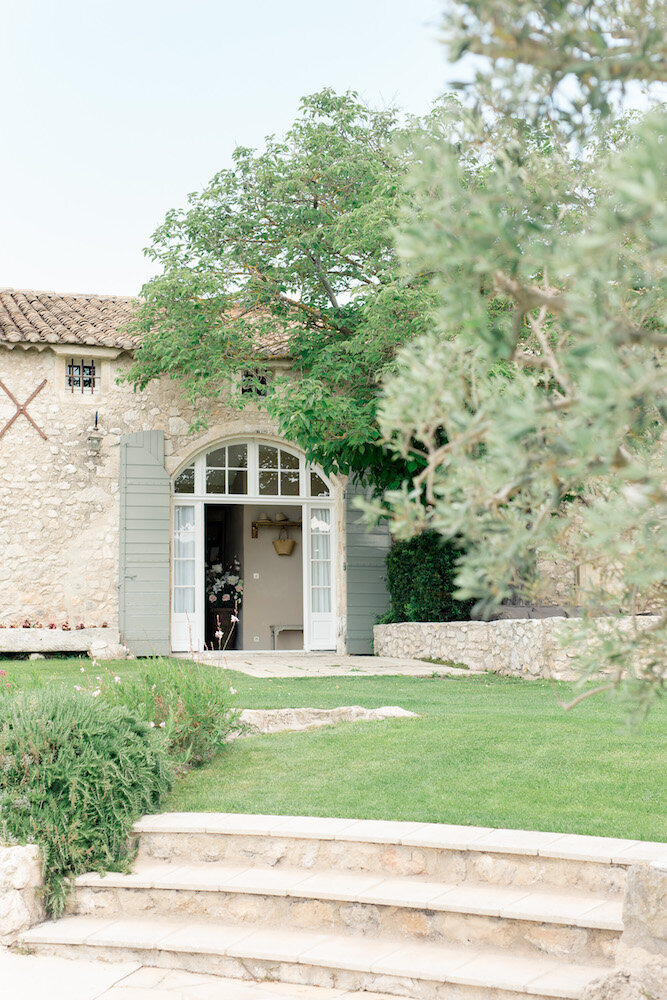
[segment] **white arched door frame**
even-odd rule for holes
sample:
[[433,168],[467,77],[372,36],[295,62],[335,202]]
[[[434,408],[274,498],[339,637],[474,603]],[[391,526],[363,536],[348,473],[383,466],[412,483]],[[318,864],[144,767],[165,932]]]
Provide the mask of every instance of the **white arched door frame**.
[[[249,439],[236,435],[210,444],[183,463],[172,477],[172,509],[171,641],[173,652],[204,649],[205,626],[204,559],[204,504],[237,505],[260,504],[267,509],[298,505],[302,510],[303,536],[302,555],[304,650],[334,650],[336,646],[337,623],[336,610],[337,587],[336,572],[336,532],[334,520],[335,486],[320,468],[308,464],[302,452],[279,439],[266,437]],[[247,445],[246,493],[209,493],[206,489],[206,458],[210,453],[235,445]],[[259,448],[263,445],[278,449],[299,459],[299,494],[270,495],[260,490]],[[311,472],[329,492],[325,495],[313,495],[313,487],[318,485]],[[227,470],[225,483],[230,482]]]

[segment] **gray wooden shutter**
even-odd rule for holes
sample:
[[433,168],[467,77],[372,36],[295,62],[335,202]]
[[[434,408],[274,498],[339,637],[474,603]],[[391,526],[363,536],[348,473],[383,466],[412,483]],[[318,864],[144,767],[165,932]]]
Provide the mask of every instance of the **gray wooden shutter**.
[[347,652],[357,654],[372,653],[373,628],[378,617],[385,613],[389,605],[389,598],[386,587],[386,574],[385,557],[391,545],[391,537],[388,526],[384,522],[369,530],[361,512],[352,505],[353,499],[360,495],[370,496],[370,490],[365,490],[352,480],[346,488],[346,569],[347,592]]
[[120,450],[120,624],[121,640],[134,655],[164,655],[170,652],[169,610],[170,606],[170,479],[164,467],[164,436],[162,431],[144,431],[121,437]]

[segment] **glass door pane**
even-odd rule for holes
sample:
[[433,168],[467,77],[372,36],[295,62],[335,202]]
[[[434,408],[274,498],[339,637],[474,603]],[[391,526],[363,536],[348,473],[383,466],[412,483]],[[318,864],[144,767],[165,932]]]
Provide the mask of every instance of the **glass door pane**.
[[333,603],[333,557],[332,534],[332,511],[328,508],[312,508],[309,515],[310,587],[310,614],[309,649],[334,650],[336,645],[335,630],[335,619]]
[[331,590],[332,569],[331,560],[331,511],[325,508],[311,510],[310,524],[311,528],[311,589],[312,611],[316,613],[328,613],[332,611]]
[[175,614],[194,614],[196,603],[196,522],[194,505],[175,506],[174,541],[174,571],[173,575],[174,587],[173,610]]

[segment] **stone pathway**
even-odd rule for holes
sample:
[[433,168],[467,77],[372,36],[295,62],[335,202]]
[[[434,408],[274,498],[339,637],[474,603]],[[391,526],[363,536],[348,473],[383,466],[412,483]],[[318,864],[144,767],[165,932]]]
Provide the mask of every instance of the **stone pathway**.
[[[325,652],[306,652],[298,650],[262,651],[234,650],[223,653],[215,651],[198,654],[197,659],[201,662],[215,664],[256,677],[269,678],[344,676],[430,676],[434,673],[461,678],[471,677],[475,672],[416,659],[363,655],[354,656]],[[178,658],[190,660],[190,654],[173,654]]]
[[16,954],[0,948],[0,993],[7,1000],[124,1000],[308,1000],[396,1000],[383,994],[351,992],[338,989],[322,989],[307,985],[294,985],[283,983],[253,983],[202,974],[140,966],[136,963],[112,963]]

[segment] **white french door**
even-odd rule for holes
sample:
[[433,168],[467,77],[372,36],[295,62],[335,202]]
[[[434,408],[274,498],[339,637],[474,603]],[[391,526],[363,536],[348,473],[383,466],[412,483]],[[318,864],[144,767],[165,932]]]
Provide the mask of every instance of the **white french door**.
[[[200,651],[204,649],[205,636],[204,623],[204,504],[198,500],[190,503],[179,502],[174,505],[173,521],[172,570],[172,628],[171,645],[174,652]],[[303,506],[304,571],[304,647],[313,650],[336,650],[336,625],[334,579],[334,557],[332,511],[331,506],[313,507]]]
[[199,503],[179,503],[174,506],[173,534],[172,591],[172,632],[171,645],[174,652],[200,651],[204,641],[203,622],[204,579],[203,550],[203,505]]
[[306,631],[308,649],[316,650],[336,650],[336,638],[333,577],[332,513],[331,507],[313,507],[308,511],[304,509],[307,534],[307,550],[309,554],[309,564],[307,576],[307,584],[304,588],[305,606],[305,617],[308,623]]
[[[173,481],[172,579],[171,616],[172,621],[171,644],[173,652],[201,651],[205,645],[205,504],[259,507],[271,521],[287,506],[299,507],[302,513],[301,532],[304,648],[308,650],[335,650],[337,637],[334,523],[334,484],[285,443],[270,441],[247,441],[231,439],[214,446],[192,459],[190,464],[178,472]],[[278,557],[268,570],[273,586],[281,587],[281,561]],[[246,524],[247,537],[239,538],[239,551],[253,545],[258,536],[255,526],[250,533]]]

